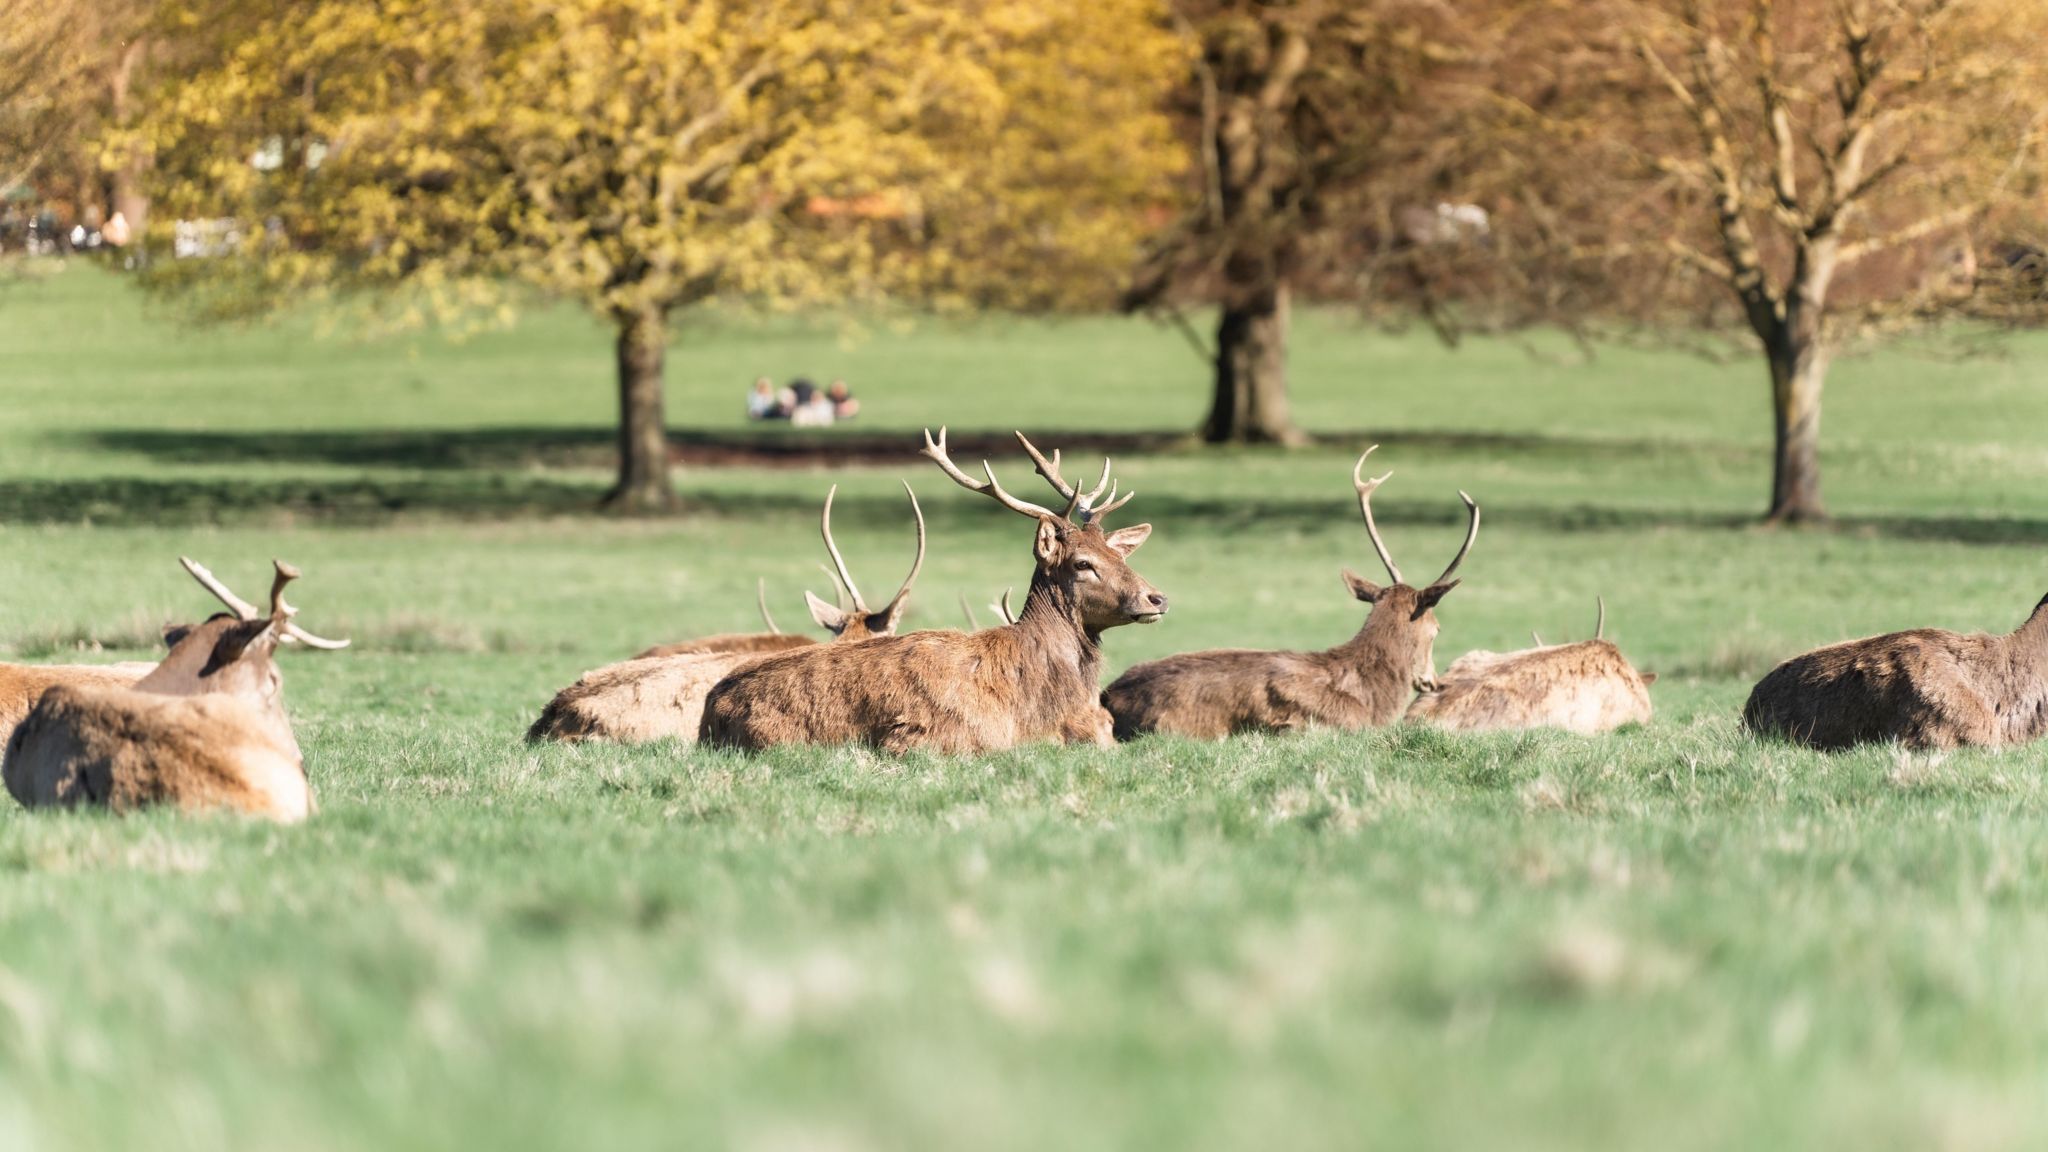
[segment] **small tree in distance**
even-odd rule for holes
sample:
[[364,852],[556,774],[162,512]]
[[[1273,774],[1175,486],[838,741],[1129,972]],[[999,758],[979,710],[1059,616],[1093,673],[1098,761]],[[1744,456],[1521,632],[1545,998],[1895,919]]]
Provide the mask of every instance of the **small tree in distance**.
[[325,292],[408,293],[445,313],[502,300],[502,285],[517,281],[587,306],[615,332],[620,471],[606,503],[628,511],[673,506],[665,428],[664,363],[675,313],[718,298],[781,307],[899,302],[1050,308],[1107,304],[1115,276],[1133,258],[1141,212],[1178,163],[1158,101],[1180,51],[1151,0],[1071,0],[1034,6],[993,0],[755,0],[742,4],[649,0],[336,0],[285,14],[248,37],[228,63],[181,84],[154,128],[166,199],[183,214],[237,218],[245,241],[223,258],[160,263],[156,283],[218,313],[267,310]]
[[1427,246],[1403,253],[1434,291],[1461,302],[1469,319],[1516,323],[1547,322],[1681,341],[1685,332],[1740,333],[1762,353],[1771,387],[1775,441],[1769,520],[1792,523],[1824,518],[1818,439],[1827,367],[1843,349],[1915,326],[1969,317],[2016,323],[2048,317],[2048,284],[2042,277],[2043,133],[2048,127],[2048,8],[2029,0],[1844,0],[1780,5],[1769,0],[1504,0],[1494,42],[1445,121],[1462,149],[1446,180],[1494,210],[1486,244]]

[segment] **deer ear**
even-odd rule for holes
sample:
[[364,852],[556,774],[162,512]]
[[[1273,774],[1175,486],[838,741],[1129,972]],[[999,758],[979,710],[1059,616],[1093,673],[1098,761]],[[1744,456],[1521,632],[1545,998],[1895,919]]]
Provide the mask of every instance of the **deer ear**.
[[1639,673],[1641,681],[1646,687],[1655,683],[1659,674],[1654,672]]
[[877,636],[893,635],[907,608],[907,595],[900,595],[880,612],[872,613],[867,617],[866,624],[871,634]]
[[1348,569],[1343,569],[1342,578],[1356,599],[1368,603],[1375,603],[1382,593],[1383,589]]
[[844,631],[850,619],[849,613],[823,600],[806,590],[805,597],[812,617],[817,624],[836,636]]
[[278,634],[271,619],[259,617],[255,620],[242,622],[224,631],[211,652],[208,661],[198,674],[202,677],[208,676],[241,659],[252,651],[275,647]]
[[162,633],[162,639],[167,649],[173,649],[193,632],[196,626],[189,624],[173,624],[164,626]]
[[1108,534],[1105,538],[1107,545],[1123,557],[1127,557],[1138,549],[1149,537],[1153,529],[1149,522],[1122,528]]
[[1445,583],[1435,584],[1421,590],[1417,596],[1417,612],[1426,611],[1433,608],[1462,581],[1455,579]]
[[1058,563],[1062,555],[1059,526],[1050,518],[1040,518],[1039,525],[1034,544],[1034,552],[1039,563],[1049,566]]

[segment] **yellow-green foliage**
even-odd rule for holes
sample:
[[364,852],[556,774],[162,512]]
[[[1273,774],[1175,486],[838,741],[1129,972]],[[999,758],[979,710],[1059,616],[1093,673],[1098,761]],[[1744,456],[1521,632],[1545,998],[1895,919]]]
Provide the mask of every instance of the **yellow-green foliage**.
[[1159,101],[1183,61],[1155,0],[1058,0],[1052,3],[867,0],[473,0],[337,0],[281,16],[258,28],[223,65],[174,86],[151,125],[168,218],[233,216],[245,226],[237,258],[173,265],[171,282],[238,291],[201,296],[223,307],[270,306],[312,287],[407,283],[442,310],[492,301],[496,284],[519,279],[612,316],[663,312],[717,296],[777,305],[898,299],[940,304],[1085,305],[1107,299],[1182,161]]

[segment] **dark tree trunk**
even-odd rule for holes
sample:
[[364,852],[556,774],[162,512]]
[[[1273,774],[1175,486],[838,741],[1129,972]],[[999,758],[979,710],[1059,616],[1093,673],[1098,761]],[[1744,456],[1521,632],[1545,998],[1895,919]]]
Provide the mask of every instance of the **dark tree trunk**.
[[655,512],[672,510],[678,502],[669,478],[669,447],[665,429],[664,360],[666,341],[666,313],[653,309],[619,315],[616,352],[620,403],[618,480],[603,502],[607,508],[627,512]]
[[[140,245],[147,224],[150,200],[143,188],[144,161],[140,152],[131,143],[113,176],[110,200],[112,212],[120,214],[128,228],[130,243]],[[129,44],[120,57],[111,81],[113,113],[116,123],[126,127],[134,121],[131,97],[136,74],[148,51],[148,40],[138,37]]]
[[1289,323],[1289,289],[1284,282],[1275,287],[1224,306],[1218,326],[1212,407],[1202,427],[1202,436],[1209,443],[1271,443],[1299,446],[1308,440],[1291,422],[1287,394],[1287,343]]
[[1827,357],[1819,339],[1785,336],[1767,345],[1772,380],[1775,436],[1772,495],[1768,521],[1775,523],[1817,522],[1828,518],[1821,494],[1819,435]]

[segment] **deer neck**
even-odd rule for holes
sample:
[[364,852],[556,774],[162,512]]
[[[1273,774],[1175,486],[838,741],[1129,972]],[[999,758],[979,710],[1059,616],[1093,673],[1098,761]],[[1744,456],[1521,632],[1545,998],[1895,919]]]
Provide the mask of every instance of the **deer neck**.
[[1100,634],[1087,628],[1081,611],[1071,592],[1040,577],[1034,578],[1014,628],[1035,660],[1042,659],[1049,671],[1074,673],[1092,687],[1098,684],[1102,660]]

